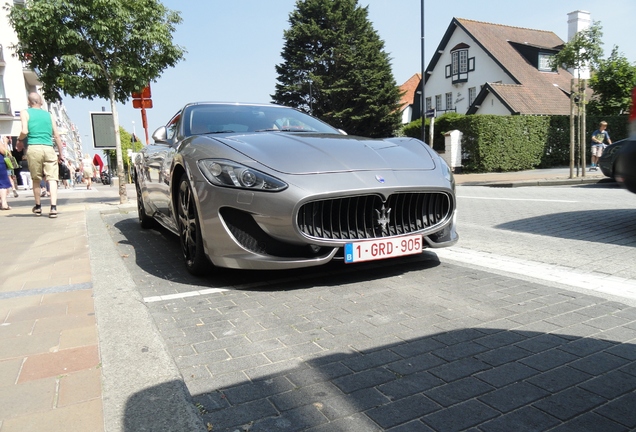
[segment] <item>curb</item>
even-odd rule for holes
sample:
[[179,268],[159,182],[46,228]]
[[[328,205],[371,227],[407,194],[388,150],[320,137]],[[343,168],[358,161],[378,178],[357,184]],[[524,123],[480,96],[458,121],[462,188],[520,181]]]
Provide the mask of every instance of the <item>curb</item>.
[[586,179],[578,178],[572,179],[568,178],[566,179],[547,179],[531,180],[509,181],[482,181],[470,182],[470,181],[459,183],[457,184],[461,186],[480,186],[504,188],[528,187],[533,186],[550,186],[573,185],[587,184],[608,183],[615,183],[614,180],[607,178],[594,178]]
[[119,207],[105,209],[101,206],[88,210],[86,217],[95,308],[98,331],[100,355],[102,360],[102,394],[105,432],[168,430],[178,432],[205,431],[202,419],[198,414],[183,379],[133,281],[123,263],[102,218],[102,213],[112,213],[134,209],[132,205],[124,204]]

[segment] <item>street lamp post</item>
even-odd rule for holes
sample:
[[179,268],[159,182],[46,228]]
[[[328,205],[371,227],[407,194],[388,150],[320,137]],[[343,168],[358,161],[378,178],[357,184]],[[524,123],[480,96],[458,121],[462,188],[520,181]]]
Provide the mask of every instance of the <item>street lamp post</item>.
[[425,124],[425,112],[426,108],[425,101],[425,13],[425,9],[424,5],[426,0],[421,0],[421,69],[422,73],[421,84],[421,112],[422,120],[421,131],[422,141],[426,143]]

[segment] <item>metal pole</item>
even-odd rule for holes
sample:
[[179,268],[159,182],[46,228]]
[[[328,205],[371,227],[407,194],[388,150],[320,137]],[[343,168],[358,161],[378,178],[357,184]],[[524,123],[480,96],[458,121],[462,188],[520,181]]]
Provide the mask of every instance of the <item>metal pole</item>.
[[[570,112],[570,178],[574,178],[575,151],[575,100],[576,94],[574,77],[571,81]],[[578,177],[578,171],[577,174]]]
[[[425,101],[425,46],[425,0],[421,0],[421,69],[422,73],[421,86],[421,114],[422,122],[421,131],[422,141],[426,142],[426,138],[425,119],[426,119],[425,112],[426,108]],[[433,147],[433,143],[430,143],[430,146]]]

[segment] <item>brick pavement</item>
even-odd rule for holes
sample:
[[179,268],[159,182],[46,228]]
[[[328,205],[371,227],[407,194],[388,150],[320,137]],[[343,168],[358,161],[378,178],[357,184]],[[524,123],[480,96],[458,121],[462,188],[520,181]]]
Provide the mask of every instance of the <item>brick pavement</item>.
[[0,432],[36,430],[61,431],[76,430],[103,431],[100,362],[97,328],[93,303],[91,274],[85,216],[85,210],[99,194],[88,192],[83,193],[79,190],[60,190],[58,202],[60,215],[57,219],[48,219],[47,212],[48,199],[42,198],[44,215],[38,218],[32,214],[33,198],[30,191],[20,191],[20,198],[10,198],[11,212],[2,212],[0,223],[0,237],[4,252],[4,263],[0,270]]
[[131,215],[115,214],[105,217],[110,232],[157,325],[206,425],[216,431],[249,430],[253,431],[294,430],[326,431],[527,430],[633,430],[636,425],[632,407],[636,397],[636,302],[623,302],[438,261],[432,251],[416,258],[355,266],[330,265],[317,269],[270,273],[220,270],[208,279],[194,279],[180,267],[179,245],[167,232],[140,230]]
[[[290,431],[304,424],[317,430],[370,430],[395,426],[395,430],[426,430],[449,421],[461,422],[476,412],[483,423],[490,421],[494,431],[503,417],[526,421],[563,422],[552,407],[564,405],[563,400],[574,401],[574,406],[595,407],[582,417],[571,413],[567,425],[579,422],[628,429],[633,415],[623,407],[634,397],[630,389],[634,374],[632,345],[622,343],[632,339],[632,308],[595,297],[543,291],[544,286],[526,286],[521,293],[509,291],[519,281],[466,269],[458,272],[469,290],[463,293],[470,297],[473,290],[486,297],[469,306],[462,299],[449,300],[450,293],[435,291],[434,301],[424,305],[434,281],[405,280],[405,275],[416,275],[422,264],[407,264],[405,273],[386,271],[374,279],[372,265],[362,281],[362,291],[353,287],[359,276],[345,273],[324,283],[318,292],[304,272],[288,272],[286,279],[278,279],[280,293],[257,290],[265,279],[229,272],[206,282],[204,288],[220,288],[218,293],[173,302],[179,307],[170,311],[169,302],[147,303],[165,342],[146,343],[145,338],[131,341],[122,348],[159,358],[162,344],[168,346],[195,398],[201,419],[219,426],[237,423]],[[10,258],[0,269],[0,431],[26,430],[140,430],[151,428],[156,404],[176,419],[184,407],[184,399],[165,397],[181,390],[178,380],[147,380],[119,396],[112,394],[122,381],[133,381],[145,372],[134,367],[140,363],[114,365],[118,339],[136,338],[134,327],[114,327],[109,311],[117,312],[117,305],[128,300],[140,303],[120,287],[101,292],[102,305],[94,307],[95,287],[110,276],[131,282],[142,296],[192,291],[193,282],[184,276],[180,261],[157,261],[164,251],[152,256],[118,253],[129,246],[108,239],[90,240],[89,216],[114,210],[125,223],[131,210],[118,207],[117,188],[98,186],[97,191],[60,191],[60,218],[36,218],[30,213],[32,197],[21,196],[9,203],[15,209],[0,215],[0,238]],[[611,372],[578,382],[574,377],[598,372],[572,363],[596,353],[611,357]],[[565,370],[568,387],[553,383],[555,379],[525,376],[520,363],[544,376],[544,370]],[[564,304],[559,324],[547,321],[541,303],[558,298]],[[114,248],[116,260],[130,269],[136,261],[138,269],[113,275],[100,249]],[[406,300],[380,308],[381,300],[395,297],[392,292],[406,283],[410,293]],[[542,342],[540,338],[569,322],[568,335],[558,335],[561,345]],[[174,247],[168,236],[143,239],[140,247]],[[511,360],[501,366],[485,355],[501,347]],[[101,216],[92,216],[94,231],[113,228],[101,223]],[[527,391],[522,392],[528,400],[515,402],[514,384]],[[457,177],[468,183],[492,181],[464,175]],[[341,308],[336,314],[319,308],[331,302]],[[510,302],[504,316],[485,318]],[[485,281],[504,288],[482,293]],[[558,398],[548,398],[542,392],[569,391]],[[194,427],[159,427],[153,430],[197,430]],[[590,315],[586,322],[570,316],[573,312]],[[459,271],[433,263],[433,269]],[[227,286],[239,286],[243,291],[226,291]],[[192,356],[205,353],[205,363]],[[189,318],[177,316],[186,308]],[[464,403],[452,402],[458,393]],[[161,375],[158,368],[147,373]],[[521,349],[526,357],[514,356]],[[511,181],[498,175],[497,181]],[[514,375],[518,381],[506,383]]]

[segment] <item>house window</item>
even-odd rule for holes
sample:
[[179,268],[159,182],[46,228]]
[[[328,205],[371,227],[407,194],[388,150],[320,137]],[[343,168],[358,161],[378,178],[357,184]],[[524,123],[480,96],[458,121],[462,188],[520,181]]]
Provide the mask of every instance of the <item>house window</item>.
[[550,72],[557,71],[553,68],[551,64],[553,56],[554,55],[543,53],[539,53],[538,62],[538,69],[541,71],[545,71]]
[[425,110],[429,111],[432,107],[432,99],[431,97],[427,97],[426,99],[425,106],[426,107]]
[[446,101],[446,110],[451,110],[453,109],[452,92],[448,92],[450,93],[446,93],[445,97]]
[[476,89],[475,87],[471,87],[470,89],[469,87],[469,106],[472,105],[475,100],[476,96]]
[[469,57],[469,45],[461,43],[451,49],[451,64],[447,65],[446,66],[445,74],[446,78],[452,78],[452,83],[465,82],[468,80],[468,73],[475,70],[475,57]]
[[442,109],[442,99],[441,95],[436,95],[435,98],[435,107],[437,111],[441,111]]

